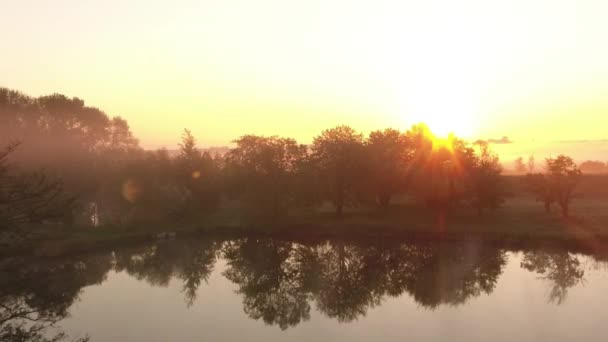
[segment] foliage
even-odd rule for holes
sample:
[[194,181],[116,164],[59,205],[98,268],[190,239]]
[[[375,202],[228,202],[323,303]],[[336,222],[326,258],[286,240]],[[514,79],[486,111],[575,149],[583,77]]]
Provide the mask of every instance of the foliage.
[[608,172],[608,164],[604,163],[605,162],[588,160],[581,163],[580,166],[581,171],[587,173],[603,173]]
[[479,155],[476,155],[468,175],[468,190],[471,203],[478,211],[481,216],[485,208],[496,209],[504,202],[505,190],[501,180],[502,165],[500,165],[498,156],[490,150],[487,142],[477,140],[476,144],[479,148]]
[[535,169],[535,158],[532,154],[531,156],[529,156],[527,165],[529,174],[530,173],[533,173]]
[[295,178],[298,174],[307,155],[306,146],[297,144],[295,140],[289,138],[269,137],[246,135],[234,141],[237,145],[225,157],[225,169],[228,185],[228,191],[244,200],[251,207],[266,215],[277,216],[283,213],[294,200],[295,195]]
[[39,223],[47,220],[58,219],[63,220],[71,217],[72,200],[64,196],[62,185],[59,181],[51,180],[42,173],[21,173],[13,171],[8,163],[8,156],[14,152],[18,145],[14,143],[5,148],[0,154],[0,231],[5,230],[17,231],[25,223]]
[[371,132],[366,142],[366,158],[368,165],[369,176],[367,181],[378,204],[383,208],[387,208],[392,197],[396,194],[405,191],[408,177],[414,152],[414,147],[408,136],[395,129],[386,129]]
[[11,141],[22,141],[20,148],[12,157],[13,161],[23,169],[28,171],[45,169],[46,174],[51,174],[62,180],[63,191],[78,201],[78,206],[83,207],[96,200],[109,175],[113,174],[131,156],[141,152],[137,141],[131,132],[126,120],[119,117],[110,118],[102,111],[93,107],[86,106],[83,100],[55,94],[33,98],[16,91],[0,87],[0,144],[7,144]]
[[465,142],[452,135],[445,139],[438,139],[432,136],[425,126],[417,126],[412,129],[410,134],[416,143],[417,150],[414,161],[413,183],[416,185],[414,190],[417,197],[428,206],[442,212],[454,207],[460,200],[467,197],[467,178],[475,163],[475,157],[473,149],[467,146]]
[[[372,131],[367,138],[349,126],[338,126],[321,132],[308,147],[288,137],[246,135],[234,140],[235,146],[224,155],[200,150],[192,131],[185,129],[176,155],[166,150],[142,151],[126,120],[109,116],[99,109],[85,105],[83,100],[56,94],[34,98],[0,87],[0,143],[22,138],[23,143],[16,153],[11,153],[11,161],[21,170],[8,172],[5,161],[9,152],[0,157],[0,224],[52,220],[67,223],[83,223],[94,215],[101,223],[162,222],[186,218],[193,220],[212,218],[217,211],[226,210],[216,216],[239,217],[239,213],[230,212],[234,207],[257,218],[274,218],[317,209],[314,205],[332,204],[338,216],[342,216],[346,207],[374,202],[386,210],[394,198],[412,198],[419,204],[425,205],[441,218],[469,203],[481,214],[486,210],[498,208],[504,201],[505,189],[501,176],[502,168],[497,157],[482,140],[469,144],[453,135],[443,138],[435,137],[425,125],[419,124],[404,132],[393,129]],[[580,170],[568,156],[547,159],[547,173],[526,176],[526,188],[550,209],[552,203],[558,203],[566,217],[581,174]],[[531,156],[525,165],[522,157],[516,159],[515,168],[518,172],[534,170],[535,158]],[[600,168],[602,162],[586,162],[584,168]],[[32,172],[44,167],[44,174]]]
[[177,184],[187,189],[191,198],[189,205],[190,209],[196,211],[210,211],[216,208],[219,203],[220,194],[219,183],[219,171],[214,160],[209,153],[201,153],[196,146],[196,141],[190,131],[185,128],[180,145],[180,150],[176,160],[176,178]]
[[557,158],[546,158],[549,185],[553,190],[557,202],[560,206],[565,217],[569,217],[569,205],[573,197],[573,193],[580,180],[582,173],[571,157],[560,155]]
[[321,184],[321,192],[325,198],[329,200],[334,205],[337,215],[342,216],[344,205],[354,204],[357,198],[357,194],[361,192],[361,183],[364,177],[364,146],[363,135],[348,126],[337,126],[337,127],[323,131],[319,136],[315,137],[312,146],[312,157],[317,166],[318,174]]
[[548,212],[551,210],[551,206],[556,200],[554,189],[550,185],[546,176],[540,173],[532,174],[528,173],[524,179],[526,190],[535,195],[537,201],[543,201],[546,212]]
[[523,157],[519,156],[521,157],[516,158],[514,162],[514,171],[519,174],[522,174],[526,172],[527,168],[523,160]]
[[582,173],[571,157],[560,155],[555,158],[546,158],[546,174],[528,174],[526,177],[526,184],[528,191],[536,195],[537,199],[543,201],[547,212],[550,211],[551,204],[556,203],[560,206],[563,216],[568,218],[569,214],[569,207],[574,195],[574,191],[581,178]]

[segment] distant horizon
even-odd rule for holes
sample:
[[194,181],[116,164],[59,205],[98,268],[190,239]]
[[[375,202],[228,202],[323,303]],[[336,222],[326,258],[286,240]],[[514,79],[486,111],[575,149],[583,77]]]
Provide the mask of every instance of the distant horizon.
[[[608,136],[595,138],[575,137],[567,139],[539,139],[538,137],[530,138],[520,137],[517,139],[512,139],[510,134],[506,134],[491,136],[478,135],[473,137],[460,135],[456,132],[448,132],[454,134],[460,138],[471,142],[480,139],[489,142],[492,146],[501,145],[510,145],[526,143],[545,144],[569,144],[592,143],[608,143]],[[179,141],[179,137],[185,128],[197,132],[197,127],[193,125],[186,126],[179,130],[177,135],[172,139],[176,143],[157,143],[150,141],[145,141],[136,133],[142,129],[136,126],[125,116],[120,113],[107,112],[103,107],[94,103],[90,103],[87,99],[75,94],[66,94],[51,91],[46,93],[34,94],[0,83],[0,87],[18,91],[26,95],[36,97],[54,94],[59,94],[64,95],[70,98],[78,98],[84,101],[86,106],[97,108],[112,117],[119,116],[127,119],[133,131],[144,149],[149,150],[153,150],[165,148],[170,149],[177,148]],[[243,135],[252,134],[267,136],[271,136],[275,135],[296,138],[288,135],[274,134],[261,134],[245,131],[241,134],[235,136],[223,141],[207,141],[204,133],[200,135],[194,134],[201,146],[205,148],[224,147],[229,147],[233,145],[233,140]],[[369,128],[365,130],[360,130],[346,122],[337,122],[334,126],[345,124],[350,126],[366,134],[372,131],[387,128],[390,126]],[[297,142],[305,144],[311,144],[316,134],[329,127],[319,128],[317,133],[313,133],[307,140]],[[404,131],[408,130],[411,126],[420,123],[427,123],[423,120],[419,122],[412,122],[409,126],[399,127],[389,127]],[[509,140],[508,142],[500,142],[505,138]]]
[[[477,140],[483,140],[488,142],[494,151],[498,153],[502,163],[506,166],[512,163],[515,158],[532,156],[542,159],[560,154],[566,154],[570,155],[579,162],[590,160],[608,162],[608,138],[587,139],[583,138],[576,138],[564,140],[556,139],[549,139],[543,140],[538,137],[513,139],[509,134],[491,137],[467,137],[453,133],[458,137],[468,142],[473,142]],[[234,147],[233,140],[248,134],[268,136],[277,135],[296,139],[301,144],[310,145],[316,135],[331,127],[320,127],[305,140],[299,140],[291,136],[278,134],[258,134],[245,130],[241,133],[225,141],[211,142],[207,141],[204,134],[200,135],[193,133],[200,148],[205,149],[218,149]],[[141,139],[137,132],[142,128],[134,126],[131,121],[127,120],[135,136],[139,140],[141,148],[151,151],[162,149],[172,151],[177,149],[183,129],[189,129],[194,132],[201,131],[194,125],[183,127],[173,139],[176,143],[159,144]],[[85,106],[99,109],[111,117],[118,116],[126,118],[118,113],[112,113],[107,111],[102,107],[90,102],[77,95],[60,94],[72,98],[78,98],[84,101]],[[412,126],[402,127],[377,127],[360,130],[346,122],[342,122],[335,125],[346,124],[367,135],[372,131],[387,128],[394,128],[404,132]],[[42,96],[61,93],[55,92],[50,92],[46,94],[32,95],[22,90],[0,85],[0,88],[4,88],[18,91],[27,96]]]

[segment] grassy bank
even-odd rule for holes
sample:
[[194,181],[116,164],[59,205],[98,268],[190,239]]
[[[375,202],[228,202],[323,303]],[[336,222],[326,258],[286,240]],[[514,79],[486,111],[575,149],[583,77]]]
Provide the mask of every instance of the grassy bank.
[[232,237],[245,236],[272,236],[290,238],[329,238],[333,237],[362,238],[434,239],[455,240],[477,238],[492,241],[553,241],[574,242],[589,245],[597,244],[608,245],[608,202],[605,196],[589,196],[576,199],[572,206],[572,218],[562,218],[556,207],[551,213],[546,213],[542,205],[529,196],[516,196],[509,199],[501,209],[487,212],[481,218],[474,210],[463,208],[442,214],[418,205],[406,197],[397,199],[388,210],[366,207],[354,208],[346,212],[342,218],[336,218],[329,207],[307,210],[294,211],[282,218],[273,220],[255,219],[246,216],[235,208],[222,210],[214,214],[191,219],[164,223],[155,222],[125,226],[112,226],[93,228],[77,227],[55,231],[52,238],[39,239],[24,245],[5,249],[3,254],[18,254],[57,255],[82,252],[98,249],[110,249],[116,246],[154,240],[161,232],[175,232],[177,236],[203,235]]

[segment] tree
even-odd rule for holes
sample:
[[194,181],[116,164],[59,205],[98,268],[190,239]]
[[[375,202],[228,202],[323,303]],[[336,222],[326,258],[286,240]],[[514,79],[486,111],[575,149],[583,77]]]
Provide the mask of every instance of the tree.
[[239,197],[249,205],[262,213],[275,217],[281,214],[294,199],[295,187],[295,178],[299,171],[302,162],[307,155],[306,146],[300,145],[293,139],[287,138],[247,135],[233,141],[237,144],[236,148],[230,150],[225,159],[226,164],[225,168],[231,192]]
[[544,205],[546,212],[550,212],[551,206],[556,200],[554,189],[550,185],[547,179],[543,174],[539,173],[533,174],[530,173],[526,175],[524,182],[527,191],[535,195],[537,201],[542,201]]
[[181,143],[179,144],[180,150],[177,160],[177,183],[189,190],[193,201],[194,208],[197,209],[209,210],[214,208],[219,204],[218,171],[214,160],[209,153],[203,153],[197,148],[195,139],[190,130],[184,129]]
[[564,217],[569,217],[569,206],[573,197],[573,193],[580,180],[582,173],[571,157],[560,155],[557,158],[546,158],[549,186],[552,187],[557,201],[561,208]]
[[193,169],[201,156],[200,152],[196,146],[196,140],[189,129],[184,129],[184,133],[182,135],[182,140],[179,144],[180,149],[178,159],[185,163],[187,167],[191,170]]
[[469,195],[473,206],[478,209],[478,214],[481,216],[485,208],[496,209],[504,202],[504,191],[501,178],[502,166],[500,165],[498,156],[490,150],[487,142],[483,141],[477,141],[475,145],[479,146],[480,152],[476,157],[468,175]]
[[600,173],[607,172],[608,170],[608,165],[600,161],[594,161],[588,160],[582,163],[581,162],[580,168],[582,172],[589,173]]
[[533,155],[530,155],[528,159],[527,168],[528,166],[528,171],[529,173],[533,173],[535,169],[535,159]]
[[181,164],[170,158],[166,149],[156,151],[146,151],[141,158],[129,161],[117,173],[113,178],[110,185],[103,188],[100,201],[101,214],[104,219],[119,219],[119,223],[151,222],[182,217],[184,212],[192,207],[194,196],[190,188],[189,177],[182,177],[184,172]]
[[52,174],[61,180],[64,193],[74,198],[76,207],[85,208],[92,204],[97,205],[105,188],[130,159],[140,158],[143,153],[125,120],[119,117],[111,118],[101,110],[86,105],[82,99],[56,94],[34,98],[12,90],[0,88],[0,146],[14,140],[22,141],[19,151],[10,157],[25,172],[31,172],[43,168],[47,174]]
[[419,125],[413,127],[408,133],[415,145],[412,180],[413,187],[418,197],[430,207],[438,211],[441,218],[444,213],[466,195],[466,182],[468,174],[475,164],[475,157],[474,150],[463,141],[452,135],[445,139],[440,139],[433,136],[425,125]]
[[12,173],[8,160],[9,155],[17,149],[18,143],[8,145],[0,154],[0,231],[7,230],[16,230],[26,223],[38,223],[50,219],[64,219],[70,216],[72,201],[64,196],[61,182],[51,180],[42,173]]
[[324,131],[315,138],[312,145],[312,156],[317,166],[322,187],[321,191],[327,199],[331,201],[334,206],[338,217],[342,216],[344,206],[355,201],[358,186],[360,188],[363,175],[363,161],[364,151],[363,136],[350,127],[346,126],[339,126]]
[[369,165],[369,182],[378,204],[383,208],[387,208],[392,197],[397,193],[404,190],[410,165],[414,152],[412,144],[406,135],[395,129],[385,129],[371,132],[366,143],[366,147],[367,153],[366,158]]
[[528,174],[526,177],[526,184],[528,191],[536,195],[538,200],[543,200],[546,211],[549,212],[551,204],[557,202],[560,207],[564,217],[569,217],[569,206],[574,194],[574,191],[580,180],[582,172],[570,157],[561,155],[555,158],[546,158],[546,174]]
[[519,156],[521,157],[516,158],[514,162],[514,169],[516,173],[521,174],[525,173],[527,168],[525,164],[524,165],[523,157]]

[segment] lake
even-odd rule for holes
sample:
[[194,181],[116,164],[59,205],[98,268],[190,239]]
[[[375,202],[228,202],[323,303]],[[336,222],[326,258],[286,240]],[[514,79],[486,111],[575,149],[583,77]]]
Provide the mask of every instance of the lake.
[[0,260],[0,320],[2,336],[25,336],[22,340],[35,340],[36,335],[50,337],[65,333],[67,342],[87,335],[91,341],[337,341],[447,341],[605,341],[608,336],[608,264],[606,255],[582,254],[564,247],[548,245],[515,249],[473,240],[464,242],[332,241],[293,241],[251,237],[233,240],[197,239],[167,241],[66,258],[46,259],[16,258]]

